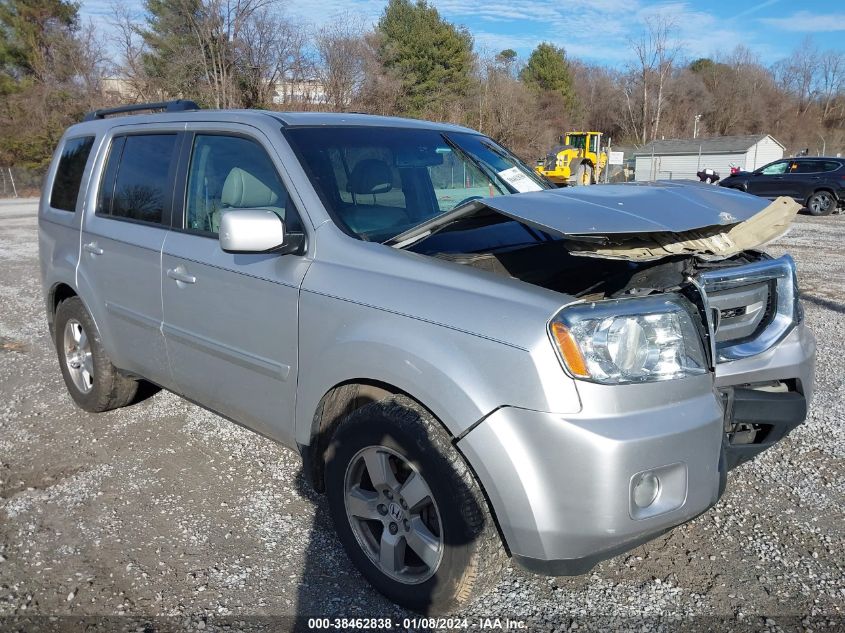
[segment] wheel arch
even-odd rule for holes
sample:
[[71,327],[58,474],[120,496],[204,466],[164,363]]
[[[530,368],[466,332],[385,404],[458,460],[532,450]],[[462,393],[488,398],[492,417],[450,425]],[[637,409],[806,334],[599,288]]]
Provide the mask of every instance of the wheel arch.
[[396,386],[382,381],[366,378],[355,378],[336,384],[327,391],[320,400],[314,413],[311,425],[311,444],[299,446],[303,460],[304,472],[310,484],[319,492],[325,492],[324,472],[325,462],[325,452],[335,429],[342,420],[354,411],[366,405],[394,395],[402,395],[412,400],[425,410],[437,421],[449,436],[453,437],[446,425],[418,398]]
[[840,199],[833,187],[827,185],[823,185],[814,188],[806,197],[804,201],[806,205],[812,197],[818,193],[823,191],[831,194],[835,201],[839,201]]
[[47,298],[47,315],[48,325],[52,337],[54,330],[55,315],[59,305],[63,301],[70,298],[79,296],[75,289],[70,284],[60,281],[53,284],[50,288]]

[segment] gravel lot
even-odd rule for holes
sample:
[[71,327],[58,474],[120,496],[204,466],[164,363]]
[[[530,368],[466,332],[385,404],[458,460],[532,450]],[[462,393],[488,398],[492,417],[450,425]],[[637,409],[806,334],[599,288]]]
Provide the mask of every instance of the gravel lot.
[[[65,391],[44,319],[38,273],[35,201],[0,201],[0,629],[106,629],[307,630],[307,617],[408,617],[369,587],[349,563],[331,527],[325,501],[306,488],[297,455],[164,391],[124,410],[94,416],[76,409]],[[809,420],[773,450],[733,472],[726,494],[713,511],[657,540],[599,565],[590,575],[573,578],[533,577],[511,569],[492,596],[463,615],[477,628],[479,616],[522,620],[530,630],[606,629],[655,630],[845,630],[845,266],[845,214],[823,218],[799,216],[790,234],[769,249],[776,254],[789,250],[798,261],[807,317],[819,340],[817,392]]]

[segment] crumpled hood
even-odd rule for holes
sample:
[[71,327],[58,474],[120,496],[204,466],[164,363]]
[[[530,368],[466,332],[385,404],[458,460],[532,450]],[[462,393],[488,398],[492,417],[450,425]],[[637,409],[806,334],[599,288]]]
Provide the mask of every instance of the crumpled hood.
[[[387,243],[399,248],[410,245],[460,220],[498,213],[550,234],[594,246],[571,249],[576,254],[646,260],[673,254],[692,253],[714,256],[726,256],[765,243],[783,234],[800,206],[785,197],[774,202],[733,190],[701,183],[655,182],[564,188],[478,199],[438,216],[395,237]],[[609,244],[611,248],[596,248],[595,244]],[[637,253],[629,248],[635,241]],[[756,221],[745,225],[752,217]]]

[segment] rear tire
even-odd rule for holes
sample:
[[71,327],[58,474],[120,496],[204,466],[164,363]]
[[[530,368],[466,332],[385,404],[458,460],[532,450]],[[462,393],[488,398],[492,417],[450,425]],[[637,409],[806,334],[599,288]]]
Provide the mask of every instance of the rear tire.
[[127,405],[132,402],[138,390],[138,382],[121,374],[112,364],[103,347],[96,325],[79,297],[71,297],[61,302],[56,311],[54,323],[55,343],[62,373],[68,392],[79,407],[89,412],[102,412]]
[[837,205],[836,199],[833,194],[824,190],[820,190],[811,195],[807,202],[807,208],[810,214],[814,216],[825,216],[831,214],[835,209]]
[[437,420],[418,404],[405,396],[395,396],[363,406],[350,414],[339,424],[326,452],[325,480],[329,504],[336,530],[352,562],[377,590],[404,608],[431,615],[447,613],[480,597],[497,583],[508,560],[479,485]]

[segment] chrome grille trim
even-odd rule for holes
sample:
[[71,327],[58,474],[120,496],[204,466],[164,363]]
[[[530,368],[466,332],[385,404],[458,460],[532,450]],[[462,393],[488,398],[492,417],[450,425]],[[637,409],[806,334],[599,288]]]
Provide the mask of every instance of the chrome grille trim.
[[[747,265],[708,271],[698,275],[696,285],[701,292],[711,337],[711,349],[716,362],[726,362],[754,356],[771,348],[783,339],[794,327],[799,319],[798,299],[795,263],[788,254],[778,259],[764,260]],[[707,294],[732,289],[746,289],[762,282],[772,282],[769,292],[776,296],[769,298],[772,313],[762,322],[761,329],[750,339],[741,339],[737,342],[718,340],[718,324],[714,323],[713,310],[719,310],[718,301],[711,301]]]

